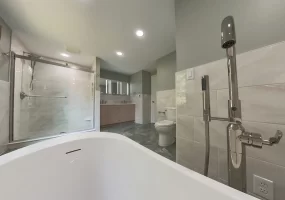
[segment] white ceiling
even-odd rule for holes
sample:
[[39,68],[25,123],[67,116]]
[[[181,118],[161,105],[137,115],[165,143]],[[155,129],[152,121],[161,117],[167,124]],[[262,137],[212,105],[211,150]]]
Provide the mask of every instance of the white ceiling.
[[[77,63],[86,66],[91,66],[95,56],[102,58],[108,63],[103,68],[123,73],[132,74],[142,69],[146,69],[157,59],[175,50],[175,21],[174,0],[0,0],[0,15],[8,24],[13,29],[14,33],[23,43],[27,49],[34,53],[54,58],[61,59],[60,53],[65,51],[65,46],[80,49],[81,55],[73,55],[69,58],[65,60]],[[141,39],[137,38],[134,33],[137,28],[145,30],[145,37]],[[114,52],[119,50],[125,53],[124,57],[120,58]]]

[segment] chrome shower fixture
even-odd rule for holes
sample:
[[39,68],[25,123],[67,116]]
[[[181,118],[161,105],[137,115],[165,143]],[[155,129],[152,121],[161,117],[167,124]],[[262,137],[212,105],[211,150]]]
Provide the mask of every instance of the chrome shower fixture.
[[248,132],[245,129],[242,124],[241,100],[239,100],[238,85],[236,61],[236,52],[235,47],[236,41],[235,26],[233,16],[228,16],[222,21],[221,28],[221,47],[226,49],[228,76],[229,91],[228,110],[228,118],[212,117],[210,113],[210,96],[209,77],[206,75],[202,77],[203,112],[203,118],[205,122],[206,149],[205,162],[205,172],[208,167],[209,160],[208,156],[210,147],[209,136],[210,138],[209,129],[209,123],[211,120],[228,121],[229,123],[227,127],[227,146],[228,168],[228,185],[240,191],[246,192],[246,145],[259,148],[262,148],[263,145],[267,145],[271,146],[278,143],[284,134],[278,130],[274,136],[265,141],[262,137],[261,134]]

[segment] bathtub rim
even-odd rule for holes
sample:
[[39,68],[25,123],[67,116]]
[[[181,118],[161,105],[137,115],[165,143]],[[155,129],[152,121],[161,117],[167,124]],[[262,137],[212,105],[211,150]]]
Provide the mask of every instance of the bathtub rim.
[[258,200],[258,199],[245,193],[239,191],[217,181],[210,178],[204,176],[194,171],[183,166],[164,157],[141,145],[127,137],[117,133],[103,132],[92,131],[94,132],[86,132],[82,133],[78,132],[47,140],[43,141],[21,148],[9,153],[0,156],[0,171],[2,166],[19,158],[32,154],[38,151],[42,150],[70,142],[83,140],[88,139],[94,139],[98,138],[109,139],[113,139],[125,142],[139,149],[153,158],[160,162],[161,162],[174,170],[178,171],[184,175],[212,189],[229,196],[235,200]]

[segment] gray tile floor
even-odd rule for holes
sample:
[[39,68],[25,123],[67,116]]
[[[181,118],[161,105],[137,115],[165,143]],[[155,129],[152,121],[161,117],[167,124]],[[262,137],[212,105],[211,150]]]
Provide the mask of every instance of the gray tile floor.
[[103,127],[102,126],[100,131],[105,132],[111,132],[121,134],[128,137],[133,140],[153,151],[175,162],[176,158],[176,145],[175,143],[167,147],[160,147],[158,144],[158,135],[155,129],[154,124],[136,124],[133,122],[128,122],[126,123],[122,123]]

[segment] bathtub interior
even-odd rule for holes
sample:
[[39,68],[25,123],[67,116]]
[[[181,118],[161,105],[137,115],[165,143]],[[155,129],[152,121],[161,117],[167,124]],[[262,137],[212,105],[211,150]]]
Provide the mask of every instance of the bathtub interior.
[[[240,195],[245,199],[255,199],[227,187],[178,165],[156,154],[125,138],[121,139],[122,136],[117,138],[88,138],[68,142],[40,150],[16,159],[0,166],[0,177],[1,199],[10,200],[49,200],[53,199],[60,200],[144,200],[155,200],[159,199],[168,200],[178,199],[180,200],[199,199],[204,200],[208,199],[231,200],[237,200]],[[29,147],[22,149],[27,151]],[[78,150],[73,152],[67,153],[74,150]]]

